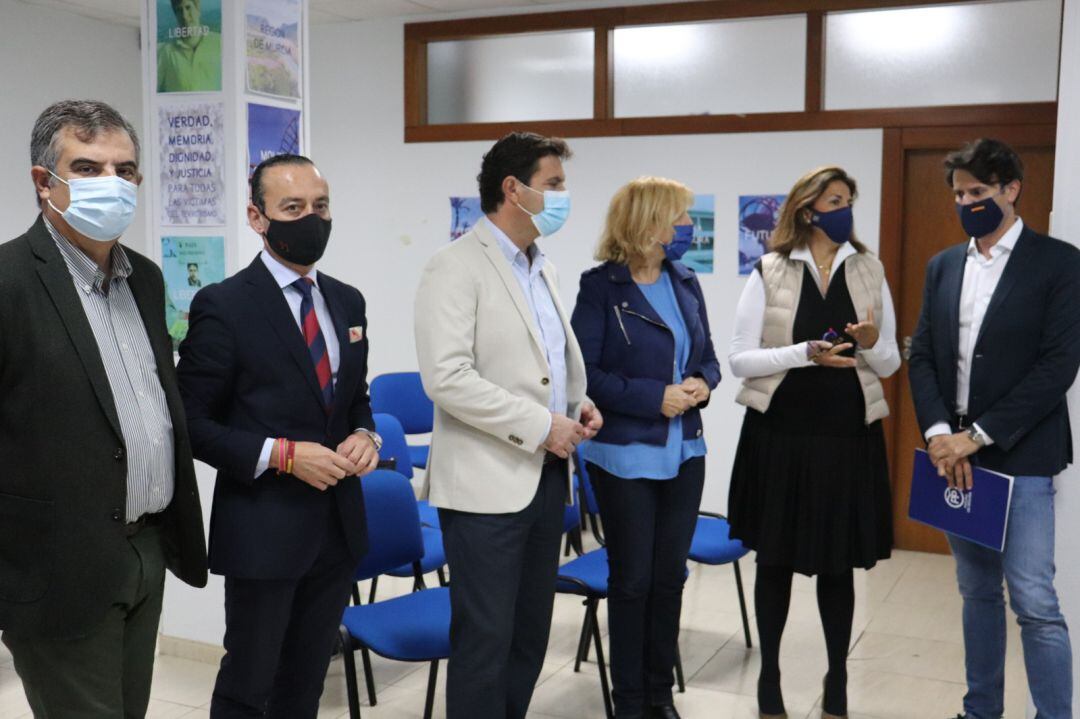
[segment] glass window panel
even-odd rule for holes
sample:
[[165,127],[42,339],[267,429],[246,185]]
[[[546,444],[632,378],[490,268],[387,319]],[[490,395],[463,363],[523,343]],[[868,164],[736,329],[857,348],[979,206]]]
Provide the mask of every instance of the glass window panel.
[[1061,14],[1061,0],[1013,0],[1009,1],[881,10],[828,13],[825,26],[825,108],[841,109],[1051,101],[1056,100]]
[[430,43],[427,50],[428,86],[428,124],[575,119],[587,119],[593,116],[594,34],[591,30],[565,32],[549,32]]
[[805,86],[806,16],[798,15],[712,22],[617,28],[614,33],[615,114],[620,117],[800,111],[804,108]]

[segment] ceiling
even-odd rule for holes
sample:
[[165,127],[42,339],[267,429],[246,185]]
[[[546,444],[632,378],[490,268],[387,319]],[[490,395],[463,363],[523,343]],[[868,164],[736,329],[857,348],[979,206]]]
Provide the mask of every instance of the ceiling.
[[[429,16],[472,11],[497,11],[509,8],[571,4],[580,6],[582,0],[357,0],[309,0],[312,24],[328,24],[336,22],[419,15]],[[140,8],[145,0],[20,0],[26,4],[57,9],[97,19],[138,27],[140,23]]]

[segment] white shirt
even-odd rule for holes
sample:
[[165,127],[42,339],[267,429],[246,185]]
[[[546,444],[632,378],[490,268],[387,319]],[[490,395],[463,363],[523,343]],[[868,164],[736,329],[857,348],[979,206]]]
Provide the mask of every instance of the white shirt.
[[[729,362],[733,375],[742,378],[767,376],[780,372],[814,364],[807,358],[807,342],[776,348],[761,348],[761,342],[766,306],[766,293],[764,281],[759,272],[753,271],[749,277],[736,308],[735,325],[729,355]],[[900,367],[900,355],[895,335],[896,329],[895,313],[887,281],[883,281],[881,292],[882,316],[874,318],[879,328],[879,341],[870,349],[856,349],[858,353],[879,377],[889,377]],[[791,251],[790,259],[804,262],[820,288],[821,277],[808,247]],[[849,243],[844,243],[834,257],[829,282],[843,262],[858,251]]]
[[[958,346],[956,411],[957,415],[965,415],[968,410],[972,362],[975,355],[975,347],[989,304],[1023,229],[1023,221],[1018,217],[1011,227],[991,249],[989,260],[980,253],[974,238],[969,239],[959,307],[959,342]],[[947,422],[938,422],[927,430],[924,437],[928,440],[934,436],[952,433],[952,429]],[[987,445],[994,441],[976,423],[972,424]]]
[[568,409],[567,392],[566,338],[564,325],[556,307],[549,288],[541,272],[547,260],[536,244],[530,247],[531,261],[510,239],[501,229],[485,216],[483,220],[497,239],[500,249],[506,257],[526,299],[543,342],[550,372],[551,392],[548,408],[552,413],[565,415]]
[[[319,288],[317,270],[313,269],[308,275],[315,283],[312,289],[312,296],[315,313],[326,345],[332,372],[332,382],[336,385],[340,359],[340,351],[339,342],[327,304]],[[301,278],[300,274],[279,262],[264,249],[259,256],[282,291],[299,330],[303,334],[300,310],[303,294],[291,284]],[[271,452],[276,438],[266,438],[255,471],[256,478],[268,469]]]

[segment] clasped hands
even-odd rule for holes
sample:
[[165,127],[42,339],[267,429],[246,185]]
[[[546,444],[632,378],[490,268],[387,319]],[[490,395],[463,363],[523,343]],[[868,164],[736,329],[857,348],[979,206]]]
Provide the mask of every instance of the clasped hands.
[[710,397],[710,390],[702,378],[694,376],[686,378],[681,384],[668,385],[665,390],[661,407],[662,414],[669,419],[683,414],[691,408],[700,405]]
[[[352,434],[339,444],[336,451],[314,442],[296,442],[292,466],[292,475],[320,491],[325,491],[347,477],[367,475],[378,466],[379,456],[373,437],[361,431]],[[271,453],[271,467],[280,470],[276,465],[277,451]]]
[[543,445],[544,449],[564,459],[570,456],[581,441],[595,437],[603,424],[603,419],[599,410],[592,403],[586,402],[581,406],[580,421],[575,421],[562,414],[552,413],[552,421],[549,433]]
[[949,487],[970,491],[973,487],[972,469],[969,457],[982,447],[970,437],[965,430],[954,434],[933,436],[928,443],[928,453],[932,462],[937,469],[939,476],[946,478]]

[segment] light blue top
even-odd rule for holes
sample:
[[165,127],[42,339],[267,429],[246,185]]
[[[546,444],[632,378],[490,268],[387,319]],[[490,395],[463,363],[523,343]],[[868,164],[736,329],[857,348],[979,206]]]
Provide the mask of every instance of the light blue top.
[[[619,445],[590,441],[583,442],[581,446],[582,455],[585,460],[599,466],[612,475],[625,478],[672,479],[678,475],[680,465],[689,459],[706,455],[705,438],[683,439],[682,417],[675,417],[669,421],[669,430],[666,445],[660,446],[638,443]],[[675,339],[675,361],[672,372],[672,384],[681,384],[690,352],[690,342],[687,327],[676,299],[669,275],[665,268],[657,282],[650,284],[636,283],[644,296],[673,334]]]
[[567,388],[566,337],[564,326],[546,281],[541,273],[547,259],[535,244],[531,245],[529,258],[515,245],[505,233],[485,216],[482,220],[497,239],[500,249],[507,259],[524,295],[545,346],[546,355],[550,371],[551,391],[548,408],[553,413],[565,415],[568,411]]

